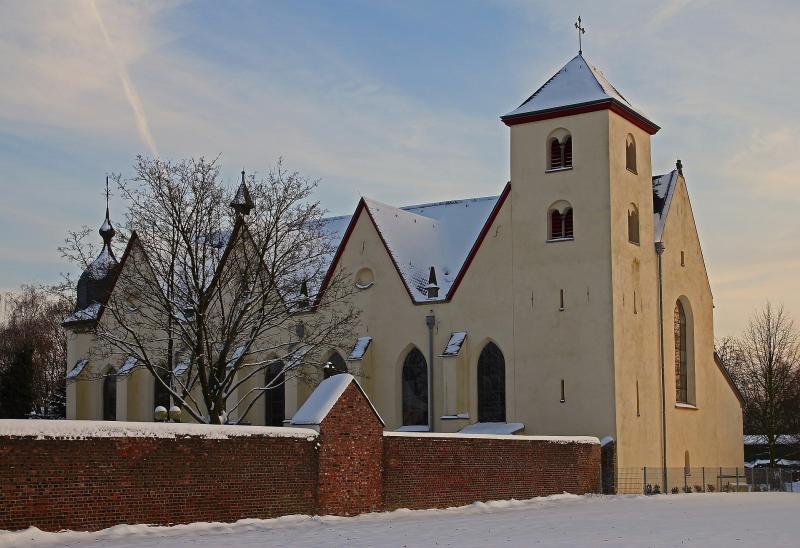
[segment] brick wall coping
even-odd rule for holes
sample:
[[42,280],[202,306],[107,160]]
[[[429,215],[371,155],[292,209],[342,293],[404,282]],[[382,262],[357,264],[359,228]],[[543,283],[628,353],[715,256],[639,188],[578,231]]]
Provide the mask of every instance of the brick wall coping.
[[383,436],[396,437],[416,437],[435,438],[458,439],[483,439],[513,441],[539,441],[563,444],[571,443],[592,444],[600,445],[600,441],[597,437],[589,436],[544,436],[510,435],[474,434],[452,433],[409,432],[408,432],[385,431]]
[[176,438],[189,437],[207,439],[225,439],[239,437],[281,437],[302,438],[310,440],[319,436],[315,430],[307,428],[267,427],[257,426],[215,425],[184,423],[158,423],[111,421],[1,419],[0,424],[0,437],[33,438],[38,440],[55,439],[128,438]]

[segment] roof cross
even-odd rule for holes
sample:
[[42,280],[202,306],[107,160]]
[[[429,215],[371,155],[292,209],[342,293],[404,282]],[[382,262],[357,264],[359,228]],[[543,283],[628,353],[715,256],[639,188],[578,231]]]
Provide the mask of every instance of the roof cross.
[[110,194],[109,187],[109,178],[110,177],[106,176],[105,190],[107,211],[108,210],[109,204],[109,198]]
[[574,25],[577,30],[579,41],[579,54],[582,54],[582,44],[581,35],[586,33],[584,32],[586,32],[585,28],[581,26],[582,21],[580,16],[579,16],[576,23]]

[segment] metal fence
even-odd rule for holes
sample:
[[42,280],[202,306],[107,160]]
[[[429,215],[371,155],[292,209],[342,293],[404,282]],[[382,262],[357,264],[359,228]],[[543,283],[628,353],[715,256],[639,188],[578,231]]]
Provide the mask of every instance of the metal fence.
[[702,467],[698,468],[667,468],[666,484],[664,480],[663,468],[652,467],[642,468],[622,468],[617,471],[617,493],[622,494],[663,494],[725,492],[756,492],[777,491],[800,492],[800,470],[785,468],[771,468],[767,467],[747,468]]

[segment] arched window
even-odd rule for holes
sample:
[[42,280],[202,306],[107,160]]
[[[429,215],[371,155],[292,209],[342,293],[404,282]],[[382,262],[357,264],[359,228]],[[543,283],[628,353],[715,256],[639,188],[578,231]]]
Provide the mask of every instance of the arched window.
[[323,370],[323,378],[326,379],[334,375],[348,372],[347,366],[345,361],[338,352],[334,352],[329,358]]
[[490,342],[484,348],[479,356],[477,372],[478,404],[478,422],[506,422],[505,392],[505,364],[503,355],[499,348],[494,343]]
[[633,173],[637,173],[636,148],[635,140],[631,134],[628,134],[626,138],[626,168]]
[[560,202],[551,206],[549,217],[549,240],[574,239],[573,216],[573,210],[571,206],[565,202]]
[[548,140],[548,170],[554,170],[571,168],[573,163],[572,160],[573,156],[572,151],[572,140],[570,135],[565,129],[560,129],[553,132]]
[[285,416],[285,377],[283,371],[284,365],[282,361],[276,361],[267,366],[265,370],[265,387],[267,388],[264,393],[265,403],[265,426],[282,426]]
[[637,206],[634,204],[630,204],[628,210],[628,237],[630,243],[640,244],[639,233],[639,215]]
[[674,312],[675,366],[676,398],[676,402],[683,403],[689,403],[689,369],[687,331],[687,320],[683,304],[677,300]]
[[103,420],[110,421],[116,420],[116,411],[117,381],[116,372],[113,368],[109,368],[104,375],[103,384],[102,412]]
[[427,363],[423,355],[418,349],[414,348],[407,355],[404,361],[402,371],[402,420],[404,426],[423,425],[428,425],[428,386]]

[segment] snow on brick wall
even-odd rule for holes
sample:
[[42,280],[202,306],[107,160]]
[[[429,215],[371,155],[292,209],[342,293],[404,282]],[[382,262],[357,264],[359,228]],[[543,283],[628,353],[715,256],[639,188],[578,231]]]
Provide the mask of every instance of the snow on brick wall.
[[417,509],[458,506],[480,501],[530,498],[566,492],[577,494],[600,492],[600,444],[577,441],[570,442],[542,439],[519,439],[515,436],[469,437],[440,436],[430,434],[426,436],[384,436],[384,510],[403,508]]

